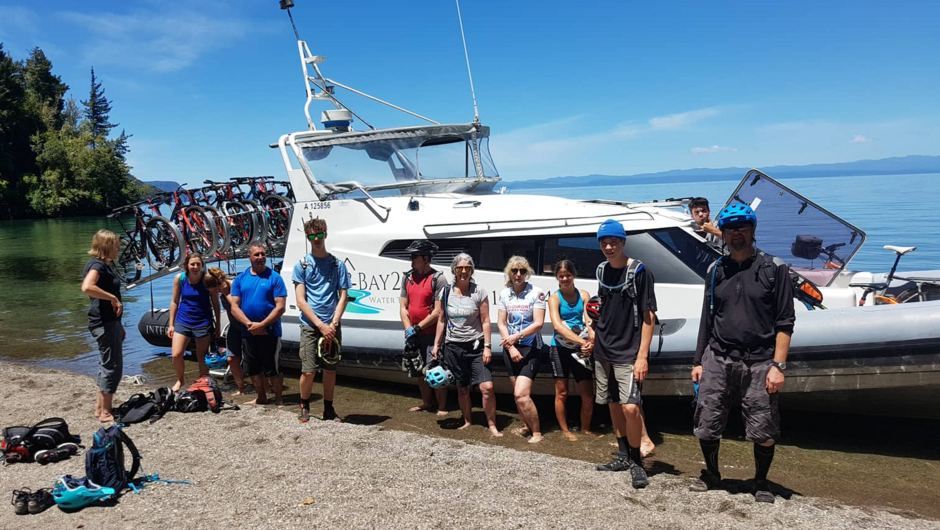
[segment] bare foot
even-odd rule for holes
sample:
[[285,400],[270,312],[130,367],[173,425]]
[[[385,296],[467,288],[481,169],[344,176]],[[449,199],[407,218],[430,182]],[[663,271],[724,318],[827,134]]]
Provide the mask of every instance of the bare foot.
[[177,382],[177,383],[172,386],[171,389],[174,392],[178,392],[181,388],[183,384],[182,382],[178,381]]
[[562,433],[566,440],[571,441],[573,442],[578,440],[578,437],[573,433],[569,431],[566,431]]
[[430,404],[421,404],[423,405],[413,407],[409,409],[409,413],[410,412],[429,411],[432,407]]
[[269,403],[270,402],[266,399],[255,398],[254,400],[249,401],[244,404],[248,405],[265,405]]
[[470,422],[465,421],[465,423],[461,426],[456,429],[458,430],[462,430],[467,428],[471,426],[473,424]]
[[449,413],[449,411],[443,410],[438,410],[436,414],[438,416],[447,416]]
[[499,432],[498,429],[494,426],[490,426],[489,429],[491,433],[491,437],[503,437],[503,433]]
[[100,422],[103,423],[110,423],[114,421],[114,418],[112,414],[105,412],[104,412],[99,416],[98,417]]
[[603,435],[604,434],[595,432],[588,430],[583,430],[582,433],[583,434],[587,436],[597,437],[598,438],[603,437]]
[[274,405],[279,408],[284,406],[283,400],[282,399],[278,399],[274,401]]
[[513,429],[511,432],[512,434],[523,437],[528,436],[532,433],[531,432],[528,428],[529,427],[518,427],[520,428]]
[[529,444],[534,444],[538,443],[542,441],[542,437],[541,433],[535,432],[532,436],[528,441]]
[[655,445],[649,438],[641,440],[640,451],[641,457],[645,458],[646,457],[654,453],[655,449]]
[[233,398],[235,396],[240,396],[244,394],[245,393],[241,390],[237,390],[232,394]]

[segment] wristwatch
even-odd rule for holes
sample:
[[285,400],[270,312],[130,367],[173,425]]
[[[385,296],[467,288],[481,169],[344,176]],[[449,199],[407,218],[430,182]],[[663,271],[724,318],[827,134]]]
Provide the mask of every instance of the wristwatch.
[[771,365],[776,367],[782,372],[786,370],[786,362],[779,362],[773,361],[772,360]]
[[484,347],[487,348],[491,348],[491,343],[484,343]]
[[415,324],[414,323],[413,328],[415,328],[415,332],[419,332],[423,329],[422,328],[420,324]]

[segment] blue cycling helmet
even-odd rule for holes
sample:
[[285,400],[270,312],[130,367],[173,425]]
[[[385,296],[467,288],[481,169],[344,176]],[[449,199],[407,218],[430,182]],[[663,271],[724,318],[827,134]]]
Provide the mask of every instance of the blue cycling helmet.
[[433,388],[438,389],[444,388],[455,382],[455,378],[451,371],[442,366],[437,366],[427,370],[425,376],[425,380],[428,385]]
[[60,508],[68,510],[78,510],[100,500],[105,500],[112,497],[117,492],[112,488],[99,486],[86,478],[77,479],[69,475],[65,475],[56,480],[52,495],[55,502]]
[[599,241],[606,237],[615,237],[626,240],[625,229],[621,223],[613,219],[608,219],[603,221],[599,227],[597,233],[597,240]]
[[754,211],[748,204],[734,204],[728,206],[721,210],[717,217],[717,224],[720,231],[725,225],[733,223],[749,223],[757,227],[757,219]]

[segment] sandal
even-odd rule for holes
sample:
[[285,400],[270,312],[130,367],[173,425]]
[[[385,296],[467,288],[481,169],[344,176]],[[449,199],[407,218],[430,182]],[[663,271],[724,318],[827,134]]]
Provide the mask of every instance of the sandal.
[[37,514],[41,513],[50,507],[55,504],[51,488],[41,488],[29,496],[28,503],[28,510],[29,514]]
[[28,505],[29,499],[32,494],[31,489],[25,488],[22,490],[13,490],[12,495],[11,503],[14,507],[14,513],[17,515],[24,515],[28,514]]

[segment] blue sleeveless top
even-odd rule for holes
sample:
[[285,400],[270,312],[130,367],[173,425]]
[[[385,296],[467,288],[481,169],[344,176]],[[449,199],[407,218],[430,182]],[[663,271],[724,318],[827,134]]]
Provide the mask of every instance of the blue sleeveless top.
[[[560,318],[566,323],[569,328],[573,328],[576,326],[584,327],[585,323],[583,318],[584,308],[584,302],[581,296],[580,289],[575,289],[579,299],[573,306],[567,302],[559,289],[556,292],[560,298],[559,311]],[[551,346],[557,346],[555,338],[556,333],[552,338]]]
[[180,300],[176,317],[176,321],[188,327],[192,327],[196,328],[210,326],[213,321],[213,312],[210,299],[210,294],[201,281],[194,285],[190,283],[184,273],[181,277],[180,284]]

